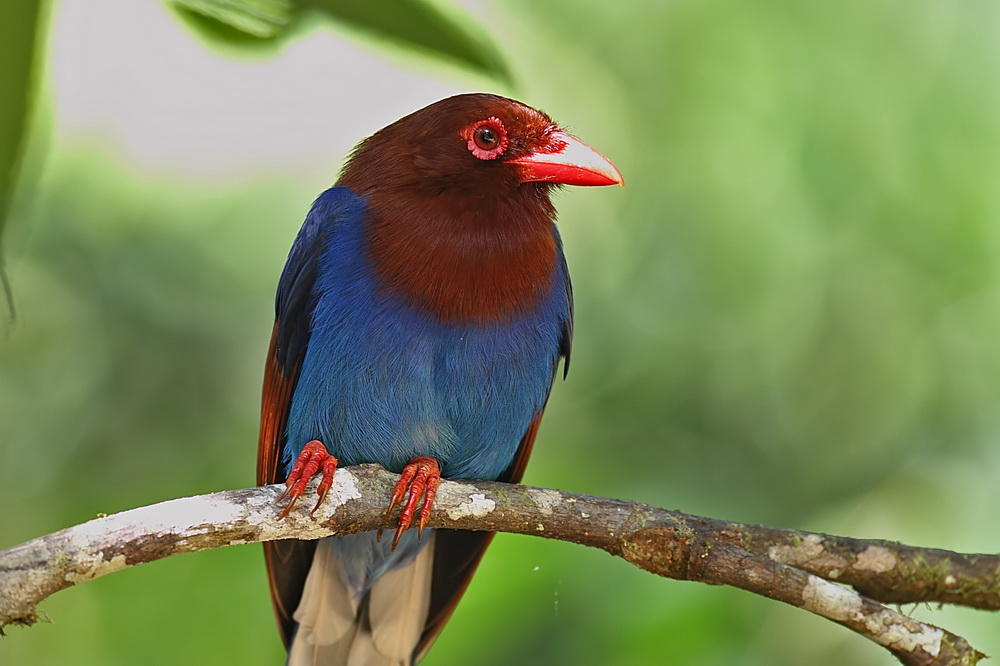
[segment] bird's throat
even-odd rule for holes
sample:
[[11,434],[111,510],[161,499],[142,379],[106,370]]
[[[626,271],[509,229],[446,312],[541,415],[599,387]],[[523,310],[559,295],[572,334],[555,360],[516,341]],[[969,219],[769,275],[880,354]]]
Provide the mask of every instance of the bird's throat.
[[558,248],[549,205],[518,206],[503,202],[496,205],[462,205],[439,196],[405,208],[392,205],[392,201],[372,205],[368,231],[370,258],[383,288],[395,293],[420,309],[431,312],[445,323],[487,325],[509,321],[533,309],[550,290],[558,259]]

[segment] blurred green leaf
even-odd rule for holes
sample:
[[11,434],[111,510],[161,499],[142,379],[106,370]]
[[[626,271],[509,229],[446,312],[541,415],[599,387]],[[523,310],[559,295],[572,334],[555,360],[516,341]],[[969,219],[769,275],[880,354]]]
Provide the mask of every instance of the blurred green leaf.
[[319,13],[379,38],[383,38],[409,48],[416,48],[454,61],[480,71],[505,83],[511,83],[511,74],[498,50],[489,37],[490,31],[456,12],[447,11],[427,0],[398,0],[392,3],[358,2],[351,0],[303,0],[303,8],[311,8]]
[[194,30],[209,40],[239,46],[254,46],[273,42],[285,32],[296,16],[291,0],[172,0],[171,4],[179,16]]
[[[41,3],[37,0],[14,0],[0,4],[0,99],[4,100],[0,116],[0,235],[3,231],[18,176],[21,160],[28,114],[32,100],[31,87],[36,35]],[[0,285],[12,312],[13,307],[10,290],[3,268],[2,254],[0,257]]]
[[16,0],[8,3],[0,3],[0,95],[4,100],[0,118],[0,216],[5,216],[17,175],[30,99],[31,71],[33,59],[36,28],[39,14],[39,3],[35,0]]
[[277,44],[306,15],[318,16],[352,28],[368,36],[449,60],[509,84],[511,80],[510,72],[494,43],[488,37],[488,30],[474,23],[470,18],[455,11],[449,11],[428,0],[400,0],[390,3],[368,3],[349,0],[197,0],[171,0],[170,4],[187,25],[207,40],[240,48],[257,48]]

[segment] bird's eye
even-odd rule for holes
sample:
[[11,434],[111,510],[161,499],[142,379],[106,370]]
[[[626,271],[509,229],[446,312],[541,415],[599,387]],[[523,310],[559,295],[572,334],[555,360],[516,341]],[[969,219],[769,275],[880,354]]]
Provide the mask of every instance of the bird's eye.
[[489,151],[495,148],[499,142],[499,139],[496,132],[488,126],[484,126],[477,129],[474,134],[474,140],[477,146],[482,150]]
[[470,152],[476,157],[483,160],[492,160],[501,156],[506,148],[508,143],[506,131],[502,122],[497,117],[491,117],[475,123],[464,130],[463,135],[467,140],[467,146]]

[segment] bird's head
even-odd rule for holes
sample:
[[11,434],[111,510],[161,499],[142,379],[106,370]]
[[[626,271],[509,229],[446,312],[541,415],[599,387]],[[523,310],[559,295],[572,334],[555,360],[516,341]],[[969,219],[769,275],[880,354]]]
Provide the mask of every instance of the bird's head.
[[481,197],[491,195],[508,196],[528,183],[535,184],[532,189],[547,190],[551,184],[602,185],[623,184],[622,176],[612,163],[591,147],[561,129],[544,113],[511,99],[489,94],[464,94],[441,100],[398,120],[362,142],[355,150],[339,181],[366,195],[380,190],[421,192],[432,195],[465,191]]
[[464,94],[441,100],[394,122],[359,144],[338,181],[366,199],[368,247],[372,263],[385,288],[450,323],[489,323],[505,320],[531,307],[545,295],[561,258],[554,226],[555,212],[549,194],[554,184],[607,185],[623,183],[619,171],[599,153],[558,127],[546,114],[513,100],[489,94]]

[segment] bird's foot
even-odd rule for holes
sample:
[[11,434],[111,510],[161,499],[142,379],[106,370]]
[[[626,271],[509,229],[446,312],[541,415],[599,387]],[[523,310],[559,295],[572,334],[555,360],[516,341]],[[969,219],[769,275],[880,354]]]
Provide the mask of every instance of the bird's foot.
[[288,503],[277,519],[281,520],[286,517],[294,506],[298,499],[304,492],[312,476],[321,471],[322,479],[317,489],[318,500],[310,513],[314,513],[320,505],[331,487],[338,464],[338,460],[328,452],[325,446],[319,440],[312,440],[306,444],[298,456],[286,480],[286,491],[278,498],[278,502],[288,498]]
[[441,480],[440,466],[433,457],[419,456],[412,459],[402,470],[401,477],[395,486],[392,497],[386,512],[386,516],[390,515],[395,507],[402,502],[405,496],[406,500],[400,513],[399,523],[392,544],[392,549],[395,549],[403,532],[410,527],[419,502],[423,497],[418,524],[418,540],[422,537],[423,530],[429,520],[435,496]]

